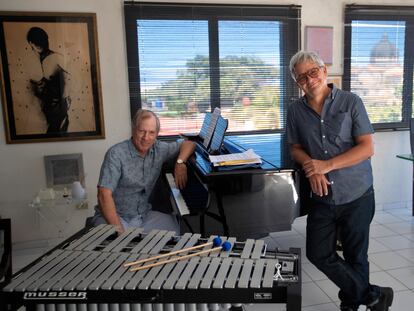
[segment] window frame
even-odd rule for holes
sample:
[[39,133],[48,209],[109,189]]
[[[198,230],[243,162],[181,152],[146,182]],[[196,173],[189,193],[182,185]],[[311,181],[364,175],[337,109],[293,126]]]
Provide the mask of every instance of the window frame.
[[[229,5],[207,4],[138,3],[130,1],[125,1],[124,10],[129,86],[130,106],[131,118],[141,106],[141,93],[139,69],[138,44],[138,39],[136,23],[136,19],[166,19],[195,20],[199,19],[208,20],[210,73],[210,95],[211,111],[220,106],[220,84],[219,49],[218,42],[219,38],[218,25],[220,20],[271,20],[271,21],[284,19],[282,23],[281,39],[284,43],[281,53],[283,60],[280,68],[283,81],[284,92],[281,92],[281,111],[283,127],[275,130],[235,131],[231,135],[257,134],[264,133],[280,133],[285,131],[286,112],[289,104],[299,97],[299,90],[290,75],[289,68],[289,59],[299,50],[301,39],[300,10],[301,6],[293,5]],[[163,137],[174,138],[178,135],[169,135]],[[289,27],[285,27],[285,23],[289,23]]]
[[344,62],[343,85],[344,90],[350,91],[351,81],[351,60],[352,38],[352,22],[358,20],[381,21],[406,21],[403,71],[402,108],[402,122],[373,123],[374,131],[402,130],[407,130],[409,127],[409,123],[412,114],[413,96],[413,81],[414,77],[413,73],[414,53],[414,6],[406,6],[348,5],[345,8],[344,40]]

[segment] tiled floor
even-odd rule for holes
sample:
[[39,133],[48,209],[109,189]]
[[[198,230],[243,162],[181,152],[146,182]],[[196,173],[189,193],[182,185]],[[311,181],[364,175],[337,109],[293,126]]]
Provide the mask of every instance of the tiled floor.
[[[371,226],[371,232],[369,252],[369,256],[371,271],[371,283],[377,284],[381,286],[391,286],[394,290],[394,302],[391,310],[398,311],[411,311],[414,307],[414,220],[409,209],[392,209],[384,211],[377,211]],[[322,311],[339,310],[338,306],[339,302],[337,295],[338,288],[319,271],[303,256],[302,261],[302,310],[311,311]],[[270,247],[279,247],[285,249],[292,247],[300,247],[305,254],[305,237],[306,217],[302,217],[295,220],[292,231],[273,233],[265,239]],[[46,243],[39,243],[35,245],[15,245],[13,255],[14,270],[16,271],[23,267],[42,254],[59,241],[50,241]],[[247,311],[277,311],[286,309],[284,305],[255,305],[246,306]],[[365,310],[364,306],[359,310]]]

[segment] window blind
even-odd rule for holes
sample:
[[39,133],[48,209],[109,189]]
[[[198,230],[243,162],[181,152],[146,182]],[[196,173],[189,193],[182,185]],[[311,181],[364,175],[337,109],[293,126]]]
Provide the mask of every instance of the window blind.
[[187,130],[196,132],[200,129],[205,113],[219,106],[223,116],[229,120],[229,132],[238,133],[253,133],[283,131],[287,106],[292,99],[298,97],[298,90],[290,77],[288,65],[291,56],[299,49],[300,7],[294,6],[257,6],[157,4],[125,2],[125,15],[130,91],[131,114],[141,107],[152,110],[157,113],[161,120],[161,135],[176,135]]
[[414,48],[413,39],[414,7],[366,6],[347,5],[345,13],[344,88],[358,94],[362,99],[365,105],[371,121],[376,129],[391,129],[404,128],[408,126],[408,121],[412,113],[413,83],[413,68]]

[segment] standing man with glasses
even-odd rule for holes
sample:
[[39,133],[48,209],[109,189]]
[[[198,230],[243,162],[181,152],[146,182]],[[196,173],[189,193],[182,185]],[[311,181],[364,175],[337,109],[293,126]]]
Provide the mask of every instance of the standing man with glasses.
[[[294,102],[289,108],[287,118],[287,134],[292,157],[302,168],[310,184],[311,192],[307,222],[307,230],[306,253],[309,260],[339,287],[339,297],[341,301],[341,310],[357,311],[360,305],[366,305],[369,310],[389,310],[393,299],[393,289],[386,287],[380,287],[369,283],[369,268],[368,257],[369,227],[375,211],[375,205],[372,170],[369,158],[374,154],[373,139],[373,129],[361,99],[355,94],[338,89],[332,84],[327,85],[327,69],[321,58],[314,52],[299,51],[290,60],[290,71],[293,78],[304,93],[303,97]],[[343,259],[336,251],[337,233],[339,229],[343,250]]]
[[142,227],[146,233],[153,229],[160,229],[174,231],[179,235],[179,226],[173,215],[151,210],[151,205],[148,201],[157,180],[160,175],[163,164],[169,160],[176,159],[174,174],[176,184],[181,189],[185,186],[187,179],[187,172],[186,161],[193,153],[196,145],[190,141],[165,142],[157,140],[160,127],[160,122],[158,118],[152,111],[142,109],[137,112],[132,121],[132,138],[126,140],[113,146],[107,151],[101,169],[98,185],[98,204],[95,209],[95,215],[92,220],[94,226],[105,223],[115,225],[119,233],[130,227]]

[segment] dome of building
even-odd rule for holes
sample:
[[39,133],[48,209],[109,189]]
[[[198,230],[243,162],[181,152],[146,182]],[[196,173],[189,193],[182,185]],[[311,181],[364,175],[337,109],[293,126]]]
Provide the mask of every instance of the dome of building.
[[384,34],[380,41],[373,47],[371,51],[370,58],[371,63],[386,62],[397,62],[398,58],[398,51],[395,45],[388,39],[388,35]]

